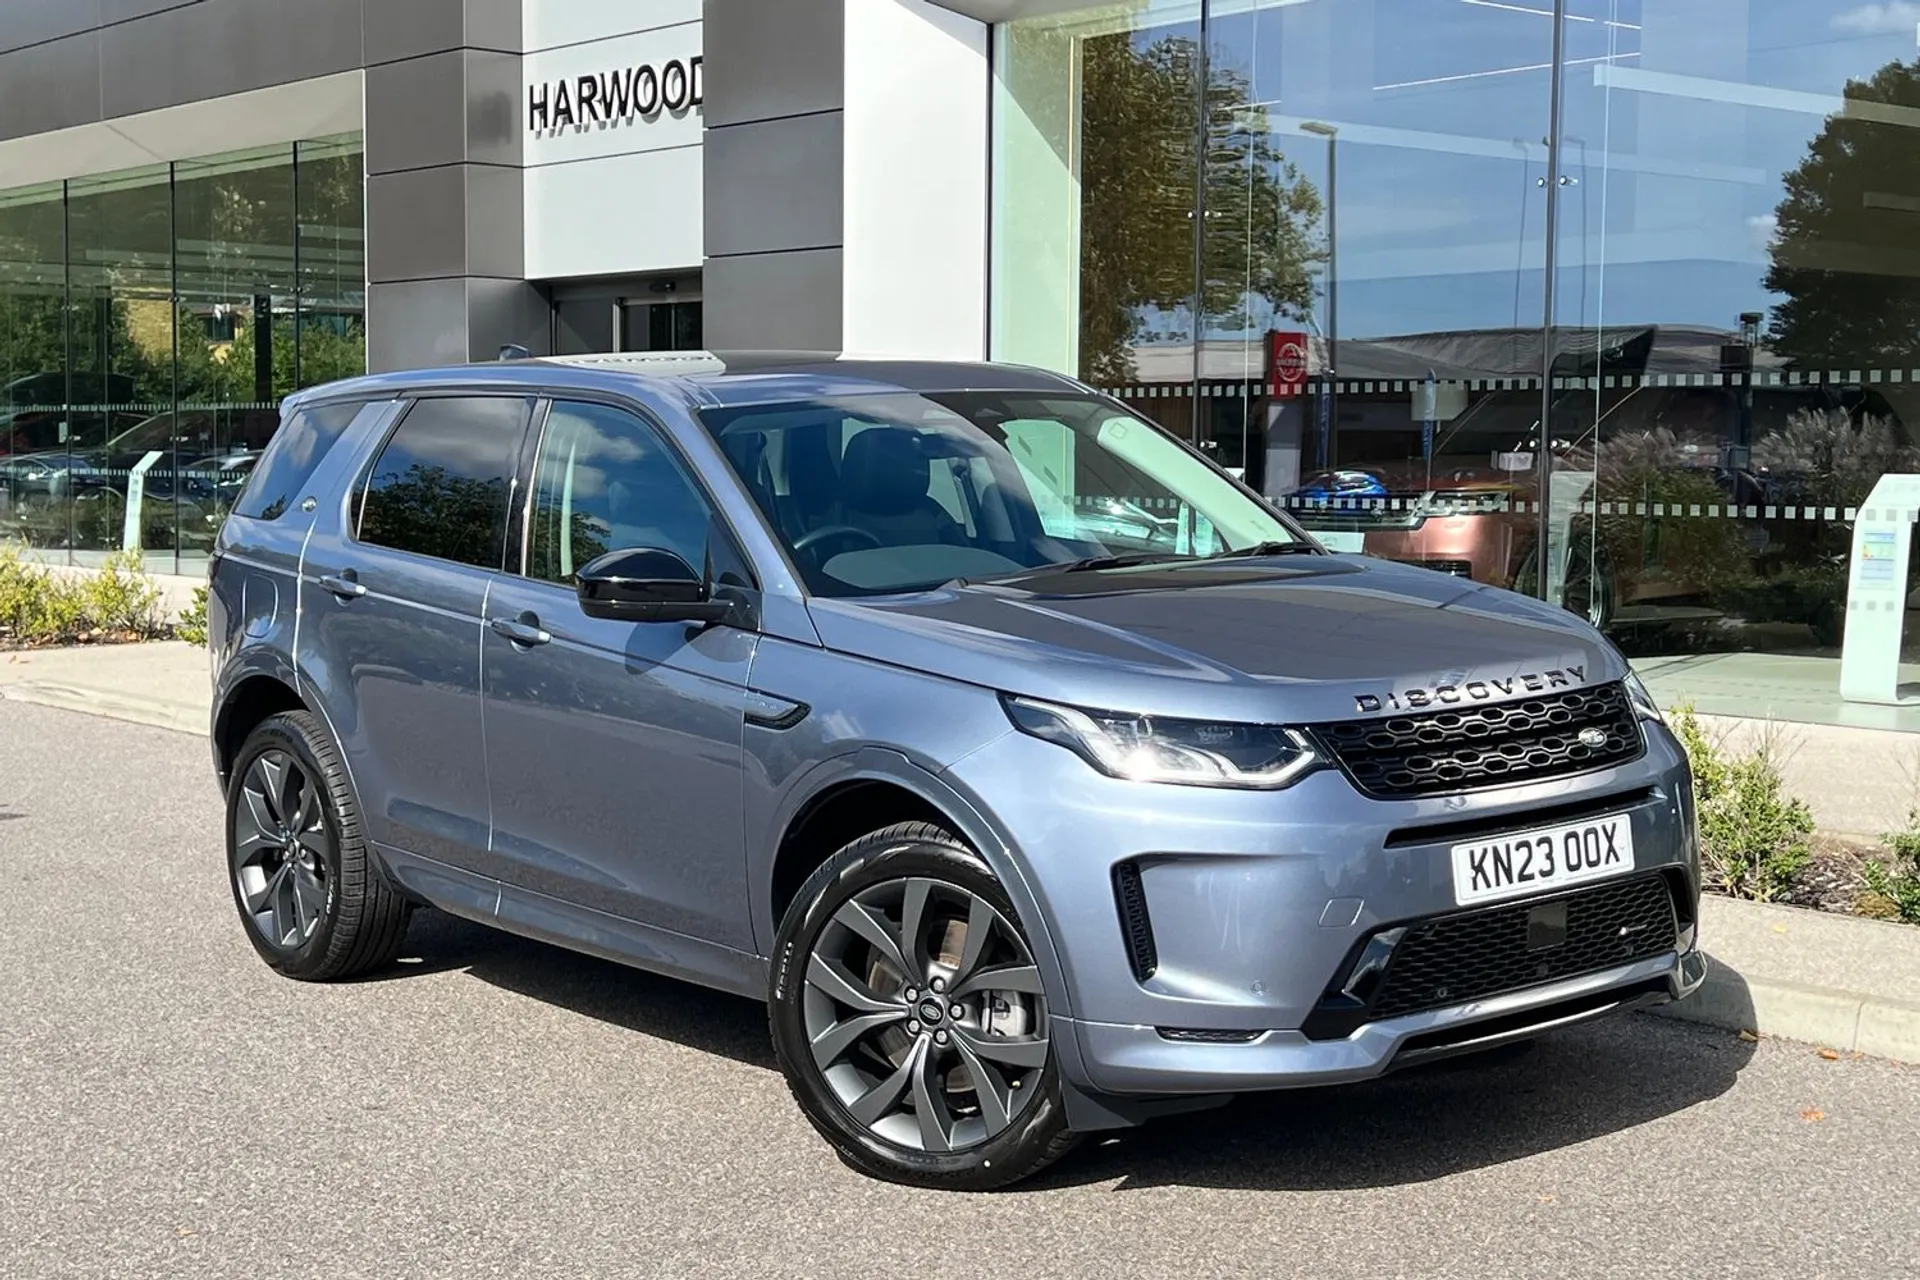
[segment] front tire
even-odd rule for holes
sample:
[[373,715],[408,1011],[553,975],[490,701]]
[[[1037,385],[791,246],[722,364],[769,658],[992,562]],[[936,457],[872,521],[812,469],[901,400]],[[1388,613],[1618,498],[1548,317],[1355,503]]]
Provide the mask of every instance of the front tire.
[[390,964],[398,956],[411,910],[374,863],[362,831],[359,812],[335,746],[310,714],[292,711],[267,718],[251,733],[236,758],[228,796],[226,825],[230,887],[249,939],[266,963],[286,977],[309,981],[328,981],[352,977]]
[[770,978],[770,1025],[777,1057],[800,1109],[848,1165],[875,1178],[936,1189],[983,1190],[1019,1182],[1061,1157],[1071,1146],[1042,985],[1030,946],[1005,891],[978,854],[937,824],[898,823],[847,845],[809,877],[785,915],[777,938]]

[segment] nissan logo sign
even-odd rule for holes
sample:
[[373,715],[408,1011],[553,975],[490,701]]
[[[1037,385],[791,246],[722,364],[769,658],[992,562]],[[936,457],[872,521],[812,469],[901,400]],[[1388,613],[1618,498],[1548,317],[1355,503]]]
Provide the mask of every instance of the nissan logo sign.
[[619,123],[638,118],[651,121],[663,110],[676,115],[703,104],[702,56],[697,55],[684,59],[672,59],[659,66],[645,64],[531,84],[528,88],[527,128],[536,134],[597,123]]

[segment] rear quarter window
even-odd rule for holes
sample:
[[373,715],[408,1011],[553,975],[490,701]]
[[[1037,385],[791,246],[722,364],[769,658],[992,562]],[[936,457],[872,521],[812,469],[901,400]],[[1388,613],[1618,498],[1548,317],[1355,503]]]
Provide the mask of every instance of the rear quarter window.
[[235,515],[274,521],[294,503],[327,453],[368,401],[353,401],[319,405],[296,412],[279,428],[234,510]]

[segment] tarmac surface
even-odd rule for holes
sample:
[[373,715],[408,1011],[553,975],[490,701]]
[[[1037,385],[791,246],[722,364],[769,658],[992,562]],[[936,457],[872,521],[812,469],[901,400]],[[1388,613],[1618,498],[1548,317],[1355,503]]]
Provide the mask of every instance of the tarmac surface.
[[279,979],[257,960],[236,921],[222,866],[219,807],[203,742],[173,732],[0,700],[0,1276],[1215,1276],[1836,1276],[1910,1274],[1920,1263],[1920,1068],[1637,1015],[1561,1033],[1523,1053],[1434,1067],[1343,1090],[1268,1095],[1083,1147],[1033,1184],[988,1196],[941,1195],[873,1183],[842,1167],[799,1116],[773,1068],[759,1007],[426,912],[415,918],[404,963],[377,980],[322,988]]

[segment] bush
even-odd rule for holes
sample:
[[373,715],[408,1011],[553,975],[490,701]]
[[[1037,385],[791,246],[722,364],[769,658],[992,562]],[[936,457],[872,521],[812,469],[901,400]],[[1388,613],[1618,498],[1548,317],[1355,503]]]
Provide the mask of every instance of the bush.
[[1888,834],[1885,839],[1893,856],[1891,863],[1869,859],[1864,870],[1870,901],[1862,904],[1863,913],[1920,923],[1920,811],[1910,813],[1906,829]]
[[1812,816],[1804,802],[1786,795],[1775,760],[1775,744],[1770,738],[1745,755],[1729,755],[1720,744],[1709,739],[1689,705],[1676,711],[1673,726],[1688,755],[1694,777],[1702,860],[1708,887],[1734,897],[1765,902],[1779,898],[1811,861]]
[[176,638],[204,648],[208,642],[207,627],[207,605],[209,589],[203,586],[194,589],[192,604],[182,612],[174,627]]
[[16,644],[64,644],[101,638],[124,639],[151,639],[166,632],[160,609],[161,592],[143,570],[138,553],[116,553],[95,573],[80,577],[51,573],[41,566],[26,563],[11,549],[0,549],[0,638]]

